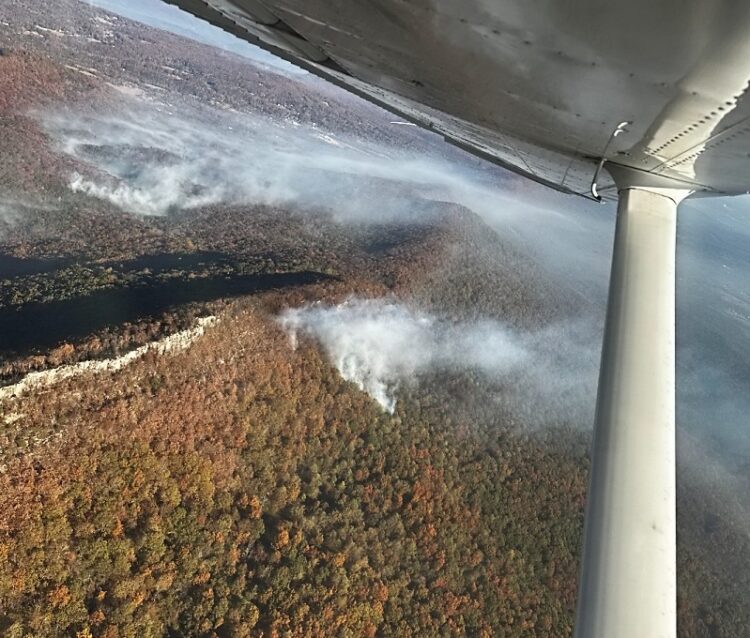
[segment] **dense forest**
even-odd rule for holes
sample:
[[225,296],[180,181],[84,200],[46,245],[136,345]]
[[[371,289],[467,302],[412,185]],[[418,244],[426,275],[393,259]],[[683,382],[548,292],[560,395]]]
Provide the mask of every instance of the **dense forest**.
[[[0,622],[8,636],[166,636],[363,636],[570,636],[587,467],[585,436],[564,426],[531,434],[507,425],[468,420],[452,407],[443,381],[404,395],[394,416],[387,415],[366,395],[340,377],[311,342],[295,351],[271,317],[280,304],[342,294],[341,284],[325,284],[320,288],[235,301],[222,312],[220,322],[183,354],[148,357],[114,376],[83,377],[4,403],[3,470],[0,480],[0,546],[4,567],[0,576]],[[684,636],[742,636],[747,609],[728,593],[716,566],[695,550],[700,545],[684,542],[680,550],[682,632]],[[716,541],[732,547],[743,534],[711,514],[710,497],[682,500],[682,515],[707,526]]]
[[469,423],[453,423],[442,404],[427,393],[407,399],[395,417],[386,417],[368,397],[340,379],[311,345],[292,354],[287,339],[252,303],[238,302],[213,329],[186,354],[143,361],[101,387],[101,380],[80,380],[30,400],[4,406],[24,424],[2,448],[16,451],[2,475],[2,553],[5,566],[0,582],[4,629],[11,636],[98,635],[104,636],[441,635],[569,635],[585,480],[584,446],[564,452],[541,437],[523,437],[501,429],[479,434]]
[[[228,54],[118,18],[73,0],[48,5],[40,0],[0,0],[0,152],[0,536],[0,635],[16,638],[372,636],[571,637],[588,465],[589,427],[562,403],[518,406],[507,387],[471,369],[431,371],[399,389],[395,412],[391,415],[354,383],[347,382],[316,339],[304,336],[296,350],[277,318],[285,309],[357,298],[399,300],[452,322],[498,320],[515,329],[535,330],[591,311],[591,299],[555,285],[538,263],[464,207],[426,195],[413,186],[373,178],[355,185],[380,203],[407,199],[411,216],[395,221],[341,222],[334,210],[316,205],[303,209],[258,202],[216,203],[152,216],[131,212],[68,186],[71,171],[94,172],[82,159],[68,156],[35,115],[35,110],[62,103],[86,113],[119,108],[123,87],[146,87],[172,104],[201,103],[222,112],[203,123],[220,124],[225,111],[278,116],[323,131],[468,162],[416,130],[388,127],[388,115],[304,77],[291,79]],[[698,472],[705,460],[685,437],[680,447],[693,455],[679,473],[679,633],[682,638],[737,638],[750,628],[750,541],[717,469],[713,480]],[[124,367],[62,375],[47,385],[13,385],[29,375],[67,370],[82,362],[109,361],[188,330],[206,316],[217,317],[195,340],[174,351],[151,349]],[[122,146],[89,150],[92,155],[133,151]]]

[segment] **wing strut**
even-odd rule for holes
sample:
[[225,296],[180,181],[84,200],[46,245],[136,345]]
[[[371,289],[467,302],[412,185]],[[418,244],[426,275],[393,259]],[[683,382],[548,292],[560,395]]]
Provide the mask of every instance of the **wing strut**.
[[690,191],[632,186],[618,179],[619,201],[598,395],[575,636],[579,638],[676,638],[676,511],[675,488],[675,268],[677,207]]

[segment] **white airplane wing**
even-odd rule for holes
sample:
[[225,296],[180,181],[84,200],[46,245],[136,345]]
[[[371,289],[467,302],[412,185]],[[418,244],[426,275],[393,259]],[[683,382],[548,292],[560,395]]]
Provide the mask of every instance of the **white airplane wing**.
[[[605,152],[609,161],[662,177],[668,177],[699,191],[721,194],[743,193],[750,190],[750,162],[744,161],[750,148],[750,106],[743,101],[750,74],[750,6],[739,1],[707,2],[700,0],[631,0],[627,2],[604,2],[600,0],[461,0],[168,0],[182,8],[444,136],[453,143],[544,184],[566,192],[588,195],[596,167]],[[624,133],[608,142],[621,122],[630,122]],[[601,190],[612,184],[605,174]]]

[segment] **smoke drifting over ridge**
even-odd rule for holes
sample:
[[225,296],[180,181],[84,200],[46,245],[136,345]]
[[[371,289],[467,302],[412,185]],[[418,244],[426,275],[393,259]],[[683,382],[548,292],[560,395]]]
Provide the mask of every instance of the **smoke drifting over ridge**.
[[508,400],[534,405],[539,415],[544,414],[543,404],[554,405],[558,411],[558,422],[583,418],[587,426],[596,377],[595,350],[564,327],[558,326],[527,333],[516,331],[498,321],[452,322],[410,307],[393,299],[366,299],[352,298],[337,306],[315,304],[285,311],[279,318],[280,323],[290,336],[292,346],[296,347],[300,336],[308,336],[319,342],[330,361],[344,378],[369,394],[389,413],[395,413],[399,387],[416,384],[422,375],[438,372],[474,371],[508,387]]
[[[538,228],[560,228],[571,236],[585,225],[571,220],[554,207],[525,202],[511,189],[501,189],[502,175],[494,181],[434,155],[416,157],[414,152],[297,122],[258,115],[135,99],[114,113],[98,109],[81,114],[60,110],[35,114],[62,152],[79,161],[79,171],[69,176],[69,189],[104,200],[134,214],[163,215],[205,206],[262,204],[328,212],[341,223],[418,223],[424,221],[424,210],[417,202],[428,200],[453,202],[475,211],[503,235],[527,246],[538,244]],[[430,373],[473,370],[508,386],[514,400],[538,424],[556,410],[562,419],[590,426],[599,346],[598,331],[587,318],[578,325],[557,325],[533,334],[518,334],[497,321],[457,325],[389,300],[352,300],[340,307],[311,307],[290,311],[281,319],[288,331],[315,337],[344,377],[368,392],[388,411],[394,411],[398,388]],[[558,250],[538,253],[539,259],[574,260],[569,253]]]
[[[326,130],[288,118],[284,120],[220,109],[168,104],[144,98],[130,101],[118,111],[73,113],[63,109],[35,114],[62,151],[79,161],[79,172],[69,176],[69,188],[105,200],[125,210],[141,214],[161,215],[201,206],[266,204],[328,211],[342,223],[419,222],[422,214],[415,202],[426,199],[455,202],[473,210],[504,237],[515,242],[547,268],[548,276],[604,309],[614,220],[614,208],[597,206],[576,198],[565,198],[525,182],[516,187],[510,179],[490,183],[463,166],[449,163],[434,155],[419,157],[403,149]],[[729,337],[748,333],[750,311],[746,243],[737,231],[746,221],[747,204],[736,198],[731,203],[733,215],[717,226],[719,204],[712,201],[686,202],[680,221],[678,304],[678,403],[681,425],[696,431],[721,414],[723,441],[750,440],[744,432],[747,379],[736,374],[717,353],[747,348],[748,341]],[[580,317],[580,325],[557,326],[561,334],[575,334],[575,340],[589,343],[589,358],[578,355],[561,368],[560,385],[578,386],[577,369],[597,365],[603,314]],[[593,414],[593,388],[585,402],[588,407],[575,413]],[[714,285],[721,276],[721,289]],[[586,415],[586,426],[594,420]]]
[[116,111],[100,109],[78,114],[63,108],[33,113],[61,152],[77,160],[80,168],[68,176],[69,189],[101,199],[129,212],[146,215],[160,215],[213,205],[273,205],[328,211],[341,223],[420,222],[423,216],[414,210],[416,200],[438,200],[464,205],[512,233],[528,226],[529,217],[545,217],[548,224],[564,220],[554,208],[521,204],[517,196],[499,187],[504,179],[499,172],[490,181],[467,168],[444,160],[435,153],[422,155],[379,142],[325,130],[309,123],[214,108],[167,104],[146,98],[129,101]]

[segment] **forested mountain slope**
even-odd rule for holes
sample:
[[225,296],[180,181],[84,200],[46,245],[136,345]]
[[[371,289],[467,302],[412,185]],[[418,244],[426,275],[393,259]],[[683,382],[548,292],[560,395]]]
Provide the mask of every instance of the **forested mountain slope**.
[[[0,0],[0,539],[0,634],[14,637],[309,636],[571,636],[586,485],[592,386],[600,326],[575,327],[592,310],[591,299],[553,283],[544,265],[459,202],[469,168],[480,198],[517,186],[419,130],[391,125],[388,115],[307,77],[289,77],[238,57],[119,18],[75,1]],[[720,472],[711,484],[692,470],[704,460],[697,449],[680,475],[680,636],[744,637],[750,624],[750,569],[735,569],[750,557],[744,514],[727,496]],[[296,347],[281,318],[297,308],[335,313],[348,304],[390,313],[395,307],[423,339],[422,325],[442,333],[427,364],[395,385],[393,415],[346,373],[361,363],[356,348],[338,361],[319,333],[299,331]],[[539,358],[541,364],[495,369],[500,335]],[[187,334],[209,316],[204,333],[174,349],[160,347],[166,337]],[[357,346],[361,336],[343,322],[337,334]],[[17,386],[31,372],[51,383]],[[445,344],[462,356],[440,359]],[[143,356],[126,358],[147,343]]]

